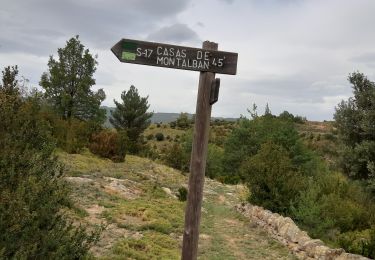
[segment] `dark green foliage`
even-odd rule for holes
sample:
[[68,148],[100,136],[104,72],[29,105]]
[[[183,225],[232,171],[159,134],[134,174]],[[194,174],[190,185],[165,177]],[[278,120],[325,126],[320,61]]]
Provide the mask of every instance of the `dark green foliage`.
[[223,160],[224,152],[223,148],[221,148],[214,144],[209,144],[208,147],[207,161],[205,175],[206,173],[206,176],[212,179],[218,178],[219,177],[223,175],[223,163],[222,165]]
[[42,119],[39,95],[22,97],[16,83],[11,92],[5,90],[4,86],[0,87],[0,191],[0,252],[1,258],[10,259],[76,259],[83,258],[91,245],[97,238],[97,233],[90,236],[86,235],[84,228],[73,226],[63,213],[66,207],[72,205],[69,196],[69,190],[65,182],[62,178],[62,169],[53,155],[54,147],[47,122]]
[[173,143],[168,149],[165,154],[164,160],[167,165],[176,169],[180,170],[184,172],[188,172],[189,170],[191,152],[192,144],[192,132],[187,132],[187,133],[183,135],[177,143]]
[[241,175],[243,176],[251,191],[250,202],[260,205],[275,212],[284,213],[288,213],[290,208],[291,202],[297,199],[300,190],[304,187],[303,179],[300,173],[295,169],[287,151],[281,146],[271,142],[267,142],[262,144],[260,149],[256,155],[251,157],[241,165]]
[[108,158],[115,162],[124,162],[125,158],[127,147],[128,140],[127,139],[126,133],[106,129],[92,136],[89,146],[91,152],[105,158]]
[[284,148],[289,154],[294,167],[303,167],[304,164],[312,160],[312,156],[304,147],[299,139],[298,133],[295,128],[293,122],[287,120],[283,120],[279,118],[270,117],[261,116],[263,117],[255,117],[252,121],[244,118],[239,121],[239,126],[232,131],[224,145],[224,157],[223,161],[225,178],[226,182],[235,183],[246,178],[240,174],[239,169],[243,161],[254,155],[259,151],[261,144],[270,141]]
[[60,118],[59,116],[52,111],[43,111],[43,116],[50,124],[52,128],[52,134],[56,141],[58,147],[62,148],[69,153],[79,153],[84,147],[88,145],[91,135],[100,130],[100,126],[96,122],[90,121],[82,121],[78,119],[72,119],[68,121]]
[[366,180],[370,182],[375,180],[374,176],[375,172],[375,141],[362,141],[353,147],[347,146],[343,146],[340,152],[340,164],[346,174],[350,177],[354,179],[359,179]]
[[152,147],[151,145],[147,144],[145,145],[143,145],[141,151],[139,152],[139,156],[148,158],[154,160],[158,159],[160,158],[160,154],[156,146]]
[[56,139],[58,146],[70,153],[77,153],[81,151],[83,147],[87,146],[90,136],[101,128],[101,126],[105,119],[105,111],[99,107],[101,103],[105,98],[105,92],[100,88],[96,93],[90,89],[95,83],[93,76],[97,63],[94,57],[90,54],[88,49],[85,50],[77,36],[69,40],[64,48],[58,48],[58,60],[55,60],[52,55],[48,63],[49,70],[41,76],[40,84],[45,90],[45,96],[48,106],[44,112],[45,119],[49,121],[53,130],[53,135]]
[[337,136],[332,133],[326,133],[323,135],[324,139],[334,142],[337,141]]
[[186,129],[190,128],[190,127],[193,122],[189,117],[187,113],[180,113],[180,115],[176,120],[175,122],[177,127],[180,129]]
[[228,127],[230,126],[231,122],[228,123],[230,124],[216,124],[216,123],[212,126],[210,128],[210,132],[209,139],[210,143],[211,143],[223,148],[225,142],[230,130]]
[[163,141],[164,139],[164,134],[159,132],[155,134],[155,139],[158,141]]
[[165,157],[164,155],[164,160],[167,165],[176,169],[187,172],[189,169],[189,159],[190,154],[187,154],[179,143],[174,143],[166,152]]
[[85,50],[78,37],[76,36],[67,41],[66,47],[58,49],[58,61],[51,56],[48,63],[49,71],[43,74],[41,78],[40,84],[45,90],[45,95],[49,102],[56,112],[61,118],[69,120],[75,118],[86,121],[91,120],[103,124],[105,117],[105,110],[100,109],[100,104],[105,98],[105,92],[100,88],[96,93],[90,89],[95,83],[93,76],[96,69],[97,61],[90,53],[88,49]]
[[175,129],[177,124],[175,123],[177,122],[173,121],[169,123],[170,127],[173,129]]
[[178,189],[178,193],[177,196],[180,201],[186,201],[187,199],[188,191],[185,187],[181,187]]
[[18,74],[18,69],[17,65],[15,66],[11,66],[13,67],[8,66],[4,68],[4,71],[2,71],[2,84],[0,84],[0,88],[3,93],[9,96],[18,96],[20,91],[18,84],[17,76]]
[[349,98],[347,101],[342,101],[336,108],[336,112],[334,116],[337,129],[339,133],[339,137],[345,146],[341,154],[341,165],[345,173],[352,178],[357,179],[363,179],[371,182],[375,175],[375,101],[375,83],[371,81],[362,73],[356,72],[349,75],[349,80],[353,87],[353,91],[354,97]]
[[287,112],[289,111],[282,111],[284,112],[280,113],[279,118],[285,120],[289,120],[293,122],[301,124],[305,123],[306,119],[307,118],[302,117],[297,115],[298,116],[295,116],[291,113]]
[[149,107],[148,101],[148,97],[142,97],[138,94],[138,90],[132,85],[128,91],[123,91],[121,95],[122,103],[120,103],[114,100],[116,107],[114,111],[111,111],[111,116],[109,120],[112,125],[118,130],[124,130],[127,134],[130,142],[129,145],[129,152],[134,153],[139,152],[139,138],[141,134],[151,123],[150,119],[154,113],[147,111]]
[[309,179],[308,188],[301,191],[300,197],[292,211],[292,214],[296,220],[302,227],[307,229],[312,236],[322,238],[326,240],[336,240],[335,233],[342,233],[355,230],[362,230],[370,227],[372,219],[370,207],[372,203],[361,186],[346,179],[343,175],[322,170],[319,174]]

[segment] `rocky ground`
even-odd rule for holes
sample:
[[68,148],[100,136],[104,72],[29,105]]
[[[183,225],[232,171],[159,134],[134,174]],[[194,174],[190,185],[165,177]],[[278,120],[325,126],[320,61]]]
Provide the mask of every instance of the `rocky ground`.
[[[125,163],[114,163],[108,160],[99,159],[87,152],[79,155],[59,154],[61,161],[65,164],[66,178],[72,185],[73,195],[76,205],[72,214],[77,222],[84,223],[90,226],[102,225],[106,227],[98,244],[91,250],[92,258],[105,259],[180,259],[180,255],[182,239],[184,210],[185,202],[178,201],[177,196],[179,187],[186,187],[187,177],[177,171],[165,166],[146,159],[127,155]],[[226,185],[207,179],[205,185],[199,251],[199,259],[290,259],[296,258],[287,247],[274,238],[254,222],[234,210],[234,205],[239,204],[246,195],[246,189],[241,186]]]
[[[126,156],[126,163],[114,163],[109,160],[101,159],[87,152],[75,155],[63,153],[57,154],[65,166],[66,180],[71,184],[73,197],[75,204],[71,213],[76,222],[87,225],[91,228],[100,225],[105,227],[98,244],[91,249],[91,258],[96,259],[180,259],[185,202],[178,201],[178,190],[182,187],[187,188],[187,177],[180,172],[168,167],[146,159],[134,156]],[[342,249],[330,249],[319,240],[310,238],[306,232],[300,230],[290,218],[285,218],[262,208],[245,203],[249,191],[242,185],[225,185],[207,178],[205,182],[198,259],[328,259],[366,259],[362,257],[345,253]]]

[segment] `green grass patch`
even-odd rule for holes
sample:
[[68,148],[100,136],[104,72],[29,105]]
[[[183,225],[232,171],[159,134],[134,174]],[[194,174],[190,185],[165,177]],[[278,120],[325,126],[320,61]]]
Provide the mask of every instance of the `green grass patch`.
[[139,260],[160,259],[180,259],[180,255],[178,241],[168,235],[163,234],[153,231],[144,232],[142,237],[138,239],[132,238],[123,239],[116,243],[112,250],[111,254],[107,259],[135,259]]

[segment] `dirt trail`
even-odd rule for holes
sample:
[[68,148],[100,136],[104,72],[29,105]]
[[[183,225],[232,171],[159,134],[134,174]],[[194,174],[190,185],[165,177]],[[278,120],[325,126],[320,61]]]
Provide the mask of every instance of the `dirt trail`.
[[264,231],[251,223],[236,212],[233,211],[232,206],[239,202],[238,194],[241,187],[237,186],[223,185],[208,179],[205,186],[205,197],[203,205],[203,211],[201,233],[205,234],[210,239],[200,239],[199,255],[199,259],[292,259],[296,259],[286,248],[274,240],[268,237]]

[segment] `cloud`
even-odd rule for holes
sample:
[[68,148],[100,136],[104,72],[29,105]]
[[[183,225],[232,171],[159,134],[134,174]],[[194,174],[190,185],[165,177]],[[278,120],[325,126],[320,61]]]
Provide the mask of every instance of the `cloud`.
[[348,88],[344,77],[339,81],[336,79],[329,79],[325,81],[315,81],[312,76],[293,75],[288,76],[269,76],[265,78],[251,79],[239,81],[234,85],[235,93],[263,95],[273,99],[278,98],[295,102],[306,103],[319,103],[323,102],[325,97],[344,95],[348,94]]
[[190,0],[162,0],[158,1],[148,0],[136,0],[118,1],[114,0],[102,1],[93,1],[85,0],[81,1],[35,0],[21,1],[7,1],[7,4],[2,4],[2,9],[0,15],[0,25],[7,25],[2,27],[2,32],[0,35],[0,52],[22,52],[33,53],[37,55],[48,54],[52,46],[75,35],[79,35],[88,42],[90,46],[100,49],[107,49],[115,42],[125,36],[138,36],[146,34],[155,29],[158,25],[166,19],[171,19],[187,8]]
[[199,41],[199,37],[197,33],[187,26],[186,24],[176,23],[176,24],[169,26],[167,26],[163,27],[155,32],[151,33],[147,38],[148,40],[165,42],[180,43],[195,43]]
[[231,4],[236,0],[220,0],[218,1],[224,2],[230,4]]
[[205,27],[205,25],[201,22],[197,22],[196,25],[200,27]]
[[375,68],[375,52],[368,52],[370,53],[366,53],[353,57],[350,59],[349,60],[356,63],[362,63],[368,66],[368,67]]

